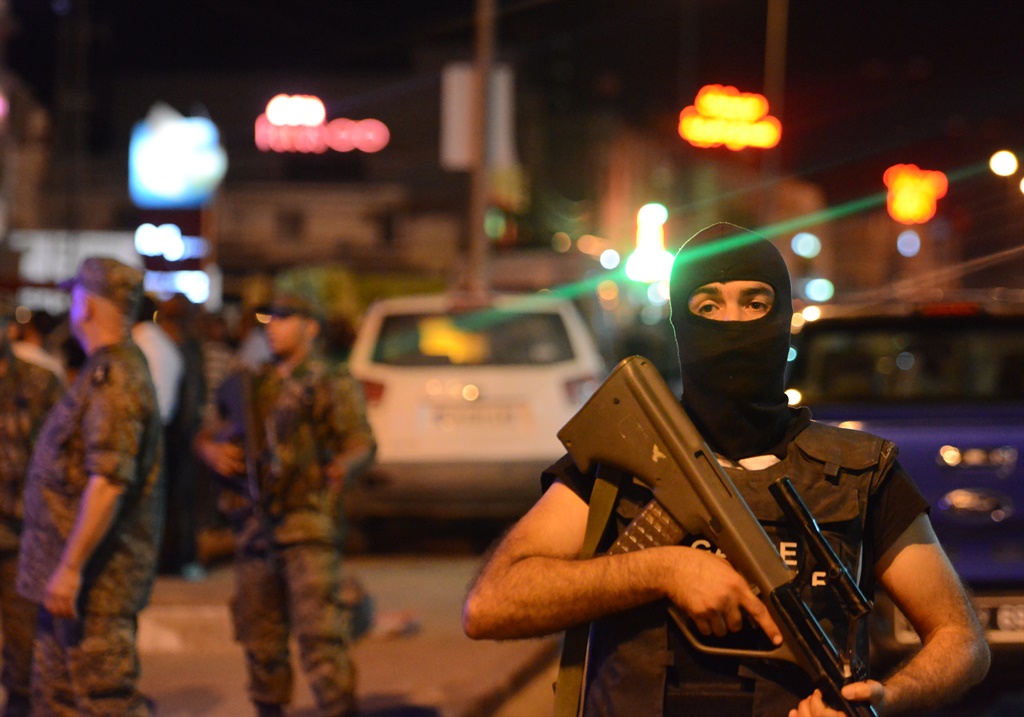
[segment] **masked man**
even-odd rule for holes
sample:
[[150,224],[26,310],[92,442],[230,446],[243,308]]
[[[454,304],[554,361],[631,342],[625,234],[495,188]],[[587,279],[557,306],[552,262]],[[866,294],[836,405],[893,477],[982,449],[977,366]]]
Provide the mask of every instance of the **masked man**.
[[[923,648],[912,660],[884,679],[851,683],[842,689],[846,699],[869,702],[881,713],[920,713],[957,696],[984,677],[990,656],[979,624],[962,587],[931,528],[924,499],[897,461],[894,444],[874,436],[812,422],[807,408],[790,408],[783,390],[792,312],[790,278],[782,256],[768,240],[724,222],[707,228],[689,240],[676,255],[669,284],[683,384],[682,405],[777,546],[794,542],[777,520],[778,509],[766,488],[772,480],[788,474],[852,575],[860,575],[862,589],[869,597],[876,582],[886,589],[923,638]],[[786,669],[697,652],[667,616],[667,605],[679,607],[703,637],[749,648],[758,639],[779,643],[782,635],[763,603],[705,536],[687,535],[681,544],[614,555],[600,555],[653,495],[635,480],[619,488],[611,524],[595,558],[579,560],[595,476],[581,473],[567,456],[543,474],[544,495],[499,544],[470,591],[464,610],[463,625],[469,637],[503,639],[549,634],[583,623],[592,623],[583,708],[583,715],[734,717],[757,715],[838,717],[804,675]],[[829,611],[809,585],[811,607],[825,619]]]

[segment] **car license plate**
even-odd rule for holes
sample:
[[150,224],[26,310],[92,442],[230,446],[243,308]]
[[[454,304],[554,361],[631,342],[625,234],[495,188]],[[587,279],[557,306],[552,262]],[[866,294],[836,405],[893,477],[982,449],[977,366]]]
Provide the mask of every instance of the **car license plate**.
[[[992,644],[1024,644],[1024,597],[1014,596],[1001,597],[997,596],[974,597],[973,601],[982,626],[985,631],[988,642]],[[899,643],[909,645],[921,642],[909,621],[899,610],[894,608],[894,635]]]
[[486,427],[493,426],[508,426],[518,424],[524,420],[524,407],[520,405],[492,405],[490,406],[470,406],[434,407],[432,414],[432,420],[434,425],[442,430],[453,430],[457,428],[476,426]]

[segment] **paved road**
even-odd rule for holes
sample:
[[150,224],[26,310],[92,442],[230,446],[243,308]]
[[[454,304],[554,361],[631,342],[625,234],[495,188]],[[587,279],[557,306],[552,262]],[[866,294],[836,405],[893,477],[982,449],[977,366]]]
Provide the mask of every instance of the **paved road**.
[[[360,676],[358,695],[364,717],[484,717],[492,714],[550,659],[558,647],[558,639],[500,642],[473,642],[463,635],[460,624],[461,605],[467,586],[478,568],[479,557],[380,557],[351,559],[345,569],[359,577],[376,600],[378,613],[388,617],[407,610],[417,616],[418,630],[406,635],[374,634],[357,644],[354,653]],[[151,604],[140,616],[139,641],[143,672],[142,688],[158,704],[158,717],[244,717],[253,713],[245,696],[245,680],[241,651],[232,639],[226,603],[232,587],[229,568],[218,568],[204,581],[196,584],[169,578],[159,579]],[[295,698],[289,713],[290,717],[313,717],[313,701],[301,673],[297,671]]]

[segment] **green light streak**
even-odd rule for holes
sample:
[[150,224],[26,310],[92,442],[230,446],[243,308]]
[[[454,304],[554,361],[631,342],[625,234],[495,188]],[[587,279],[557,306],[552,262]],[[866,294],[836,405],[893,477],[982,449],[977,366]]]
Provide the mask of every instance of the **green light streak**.
[[[773,240],[817,224],[826,223],[884,206],[887,198],[887,192],[883,191],[817,211],[750,230],[761,237]],[[577,297],[595,289],[597,285],[606,280],[635,283],[624,275],[624,263],[617,269],[567,285],[550,289],[551,294],[568,298]],[[755,240],[746,233],[724,238],[716,243],[696,248],[692,255],[694,259],[705,257],[717,251],[725,251]],[[990,171],[986,161],[946,173],[950,185],[978,176]]]

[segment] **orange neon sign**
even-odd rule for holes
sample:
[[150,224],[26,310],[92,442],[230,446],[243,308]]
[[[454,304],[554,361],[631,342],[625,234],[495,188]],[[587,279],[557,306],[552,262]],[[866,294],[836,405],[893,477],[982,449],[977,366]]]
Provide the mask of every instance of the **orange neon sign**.
[[899,164],[891,167],[884,172],[883,181],[888,189],[887,200],[887,209],[892,218],[904,224],[925,223],[935,215],[937,207],[937,200],[946,195],[948,188],[948,179],[941,171],[922,170],[914,164]]
[[678,131],[681,137],[697,147],[714,147],[723,145],[732,150],[738,150],[746,147],[769,148],[776,146],[781,139],[781,122],[768,114],[769,106],[766,98],[761,94],[740,92],[733,86],[705,85],[698,93],[694,105],[688,106],[681,112]]
[[354,120],[343,118],[327,121],[325,108],[321,100],[315,96],[281,94],[273,97],[255,123],[255,143],[262,152],[274,152],[323,153],[330,149],[340,152],[358,150],[368,153],[380,151],[389,143],[390,135],[387,125],[376,119]]

